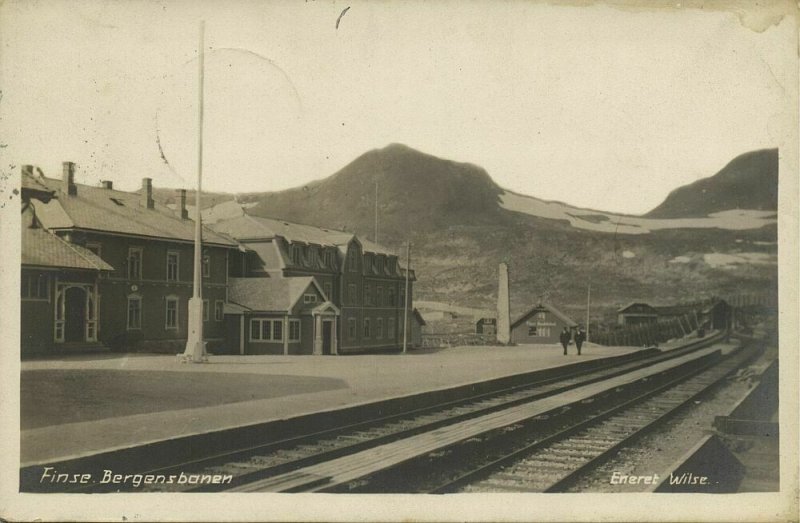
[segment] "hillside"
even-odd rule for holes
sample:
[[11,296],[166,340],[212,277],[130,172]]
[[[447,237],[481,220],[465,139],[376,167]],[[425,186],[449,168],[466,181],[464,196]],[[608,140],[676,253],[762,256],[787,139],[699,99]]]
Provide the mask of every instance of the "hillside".
[[743,209],[777,211],[778,167],[778,149],[766,149],[743,154],[735,158],[716,174],[675,190],[670,193],[663,203],[644,216],[651,218],[669,218],[706,216],[711,213],[731,209]]
[[[435,157],[397,144],[365,153],[333,175],[303,187],[275,193],[251,193],[236,196],[247,213],[351,231],[370,239],[374,238],[375,186],[378,182],[379,242],[402,252],[406,241],[412,241],[412,265],[417,271],[416,299],[490,311],[495,307],[497,265],[505,260],[510,266],[512,310],[514,317],[544,298],[577,317],[584,313],[587,285],[592,284],[593,317],[609,314],[621,303],[639,299],[660,303],[685,301],[687,296],[707,297],[711,295],[775,287],[777,281],[776,258],[776,222],[771,211],[764,212],[724,209],[724,200],[715,200],[708,210],[694,206],[700,218],[677,214],[667,218],[624,216],[511,193],[498,186],[482,168]],[[232,201],[221,204],[218,209],[229,213]],[[738,177],[754,176],[761,171],[750,170]]]
[[401,144],[393,144],[384,148],[367,152],[330,177],[307,186],[275,193],[257,193],[240,196],[241,202],[258,202],[248,212],[255,215],[326,226],[356,232],[372,239],[374,235],[375,197],[375,184],[378,183],[379,237],[381,241],[403,240],[410,231],[432,231],[456,225],[483,225],[508,223],[507,214],[500,209],[497,202],[502,191],[482,168],[473,165],[445,160],[419,152]]

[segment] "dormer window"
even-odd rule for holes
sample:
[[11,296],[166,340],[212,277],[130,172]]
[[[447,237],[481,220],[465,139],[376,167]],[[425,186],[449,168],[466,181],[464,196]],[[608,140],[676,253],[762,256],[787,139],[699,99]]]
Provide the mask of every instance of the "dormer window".
[[297,245],[293,245],[292,248],[292,261],[294,265],[299,265],[301,264],[302,256],[302,250],[301,246]]
[[379,274],[383,272],[383,256],[376,256],[375,259],[375,266],[376,270]]
[[324,264],[326,267],[333,268],[334,265],[333,260],[333,252],[329,250],[325,250],[323,253],[323,258]]
[[307,246],[308,252],[307,259],[309,263],[309,264],[313,265],[316,264],[317,260],[317,248],[313,246],[309,246],[308,248]]
[[393,258],[389,258],[388,262],[389,272],[391,274],[395,274],[396,272],[396,258],[391,257]]

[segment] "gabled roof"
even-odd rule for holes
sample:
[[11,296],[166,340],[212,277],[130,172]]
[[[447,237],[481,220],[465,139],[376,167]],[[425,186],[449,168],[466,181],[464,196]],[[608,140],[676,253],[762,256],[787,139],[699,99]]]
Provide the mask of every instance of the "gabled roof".
[[217,231],[228,235],[241,241],[281,237],[291,242],[295,242],[333,247],[347,244],[354,235],[351,233],[319,228],[307,225],[298,224],[276,219],[257,217],[245,214],[237,217],[216,222],[212,227]]
[[[77,184],[77,194],[71,196],[58,192],[61,181],[41,177],[40,181],[55,192],[55,197],[49,203],[37,205],[37,216],[47,229],[82,229],[150,237],[166,240],[194,241],[194,220],[182,219],[165,206],[158,203],[151,209],[140,206],[140,194]],[[234,247],[239,245],[230,238],[203,227],[203,243]]]
[[630,302],[621,307],[617,310],[618,313],[623,312],[627,309],[632,307],[636,305],[641,305],[651,309],[656,313],[656,309],[652,306],[647,303],[639,301],[633,301],[635,302]]
[[240,241],[269,239],[270,238],[281,237],[290,242],[320,245],[326,247],[337,247],[344,253],[348,244],[355,239],[362,247],[362,251],[388,255],[396,255],[390,249],[370,241],[358,238],[352,233],[327,228],[323,228],[271,218],[260,217],[244,214],[245,215],[218,221],[211,226],[217,231]]
[[114,271],[113,267],[89,250],[66,241],[40,227],[30,227],[35,222],[33,206],[29,206],[22,210],[21,239],[21,263],[28,266],[107,271]]
[[228,300],[252,311],[273,312],[286,312],[291,310],[302,297],[308,287],[313,285],[323,298],[328,299],[314,278],[310,276],[302,277],[271,277],[249,278],[229,278]]
[[511,324],[512,329],[524,321],[535,313],[543,309],[548,311],[570,327],[576,327],[578,324],[562,312],[549,303],[542,303],[532,308]]

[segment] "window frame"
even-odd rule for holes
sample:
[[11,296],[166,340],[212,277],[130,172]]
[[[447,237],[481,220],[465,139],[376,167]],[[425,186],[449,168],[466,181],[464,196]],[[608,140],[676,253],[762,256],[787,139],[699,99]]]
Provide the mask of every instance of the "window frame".
[[333,286],[331,282],[324,282],[323,285],[323,291],[325,295],[329,301],[333,301]]
[[376,319],[375,332],[375,339],[383,339],[383,319],[384,318],[380,317]]
[[[175,282],[179,281],[180,275],[180,252],[176,250],[168,250],[166,257],[166,281]],[[171,277],[171,273],[170,269],[171,267],[170,260],[173,255],[175,259],[174,268],[174,277]]]
[[[126,259],[127,263],[127,279],[132,280],[141,280],[143,272],[143,247],[128,247],[128,254]],[[137,273],[133,276],[131,275],[132,265],[131,260],[134,253],[138,254],[138,258]]]
[[358,329],[357,322],[356,318],[351,317],[347,319],[348,331],[348,340],[355,340],[357,337]]
[[391,317],[387,319],[387,338],[391,340],[392,340],[396,337],[395,330],[395,318]]
[[318,303],[317,295],[314,293],[304,293],[303,298],[303,303],[307,305],[308,304],[314,304]]
[[[165,330],[178,330],[179,320],[179,298],[176,296],[166,296],[165,299]],[[170,304],[174,304],[174,325],[170,325]]]
[[[21,274],[21,285],[20,292],[21,300],[28,301],[50,301],[50,279],[49,275],[43,273],[33,274],[27,273],[29,274]],[[32,287],[34,287],[33,280],[37,281],[36,282],[35,286],[36,290],[35,296],[31,291]],[[44,282],[44,297],[42,294],[42,282]],[[25,288],[25,292],[23,292],[23,287]]]
[[[143,318],[143,304],[142,295],[127,295],[126,316],[126,330],[142,330]],[[131,318],[131,303],[138,303],[138,309],[134,309],[138,312],[138,325],[132,325]]]
[[[302,327],[300,319],[289,319],[288,332],[287,331],[289,343],[296,343],[301,342],[302,332]],[[296,337],[293,337],[293,331],[296,327]]]
[[[283,319],[265,318],[251,318],[250,321],[249,342],[283,342],[284,338]],[[253,337],[253,325],[258,323],[258,337]],[[280,325],[280,338],[276,337],[275,325]],[[265,336],[265,330],[264,325],[269,324],[268,336]]]
[[210,254],[203,254],[201,260],[201,273],[203,278],[211,278],[211,258]]
[[370,339],[371,337],[371,319],[369,318],[364,318],[362,322],[362,338],[365,339]]
[[203,322],[207,322],[210,321],[210,304],[208,299],[203,299]]
[[369,306],[373,305],[372,301],[371,290],[371,284],[367,282],[363,282],[363,302],[364,306]]
[[348,303],[351,305],[358,305],[358,291],[356,283],[349,283],[348,286]]
[[214,305],[214,319],[217,323],[223,321],[224,317],[224,300],[215,300]]

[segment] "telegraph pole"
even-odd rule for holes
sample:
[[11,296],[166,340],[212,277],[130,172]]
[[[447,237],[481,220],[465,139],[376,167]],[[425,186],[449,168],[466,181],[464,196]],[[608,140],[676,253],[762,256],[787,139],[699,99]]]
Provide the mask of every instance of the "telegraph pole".
[[378,187],[378,183],[376,179],[375,186],[375,215],[374,220],[375,218],[374,240],[377,245],[378,241]]
[[588,342],[589,340],[589,325],[590,307],[591,285],[589,283],[587,290],[587,299],[586,320],[585,331],[586,337],[585,341]]
[[188,334],[186,348],[182,358],[184,362],[200,363],[208,361],[203,334],[202,264],[202,240],[201,195],[203,159],[203,118],[204,96],[204,44],[205,22],[201,20],[200,29],[199,73],[198,124],[198,167],[196,201],[193,290],[193,295],[188,304]]
[[407,333],[409,324],[408,323],[409,295],[409,286],[410,264],[410,240],[407,242],[406,273],[404,302],[404,318],[403,341],[403,354],[407,353],[407,345],[408,337]]

